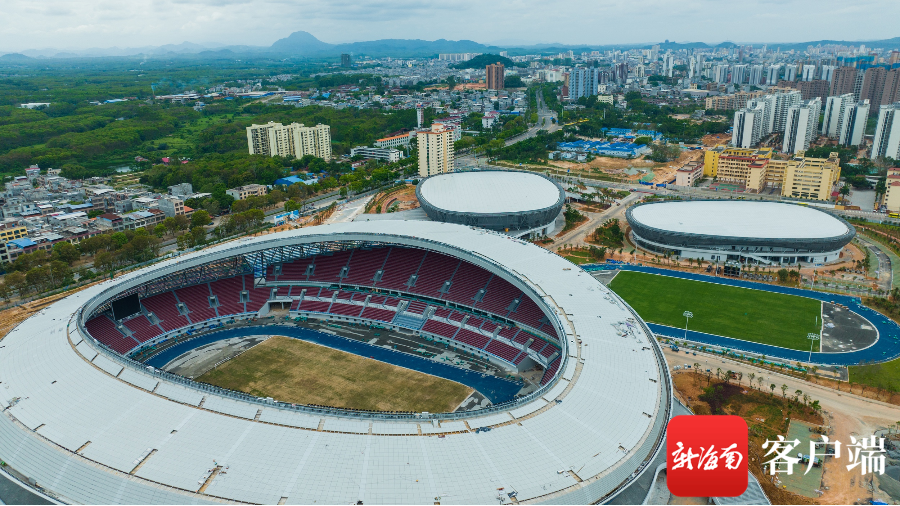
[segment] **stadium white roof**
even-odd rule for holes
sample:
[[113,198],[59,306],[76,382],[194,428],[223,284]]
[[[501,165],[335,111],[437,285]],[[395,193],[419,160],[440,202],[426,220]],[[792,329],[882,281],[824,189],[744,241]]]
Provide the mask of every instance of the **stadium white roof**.
[[[0,456],[12,467],[68,503],[183,503],[236,501],[297,504],[401,503],[484,504],[511,501],[507,493],[515,491],[518,501],[590,503],[607,496],[643,470],[658,448],[672,404],[669,378],[659,346],[629,307],[589,274],[542,248],[501,234],[446,223],[383,221],[335,224],[244,239],[180,257],[95,285],[41,310],[7,335],[0,350],[0,409],[7,408],[0,418]],[[281,245],[361,238],[451,251],[535,288],[562,324],[567,355],[557,383],[539,397],[509,410],[434,424],[428,419],[398,422],[313,415],[235,400],[158,379],[139,367],[125,367],[95,349],[89,340],[82,340],[73,315],[98,294],[108,297],[146,279],[219,259]],[[474,433],[471,429],[493,424],[491,432]],[[210,476],[217,463],[225,472]]]
[[693,234],[748,238],[797,239],[815,239],[839,236],[848,232],[848,227],[841,221],[827,213],[814,208],[786,203],[750,201],[673,201],[648,204],[633,208],[631,216],[643,225],[666,231]]
[[428,178],[422,182],[420,190],[423,197],[434,206],[449,211],[473,213],[509,213],[530,211],[547,208],[560,202],[560,189],[551,181],[539,175],[522,172],[502,171],[475,171],[442,174]]

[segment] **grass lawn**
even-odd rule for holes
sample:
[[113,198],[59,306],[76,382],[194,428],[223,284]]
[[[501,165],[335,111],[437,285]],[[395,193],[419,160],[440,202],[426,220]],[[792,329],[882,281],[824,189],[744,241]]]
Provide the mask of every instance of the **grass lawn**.
[[462,384],[330,348],[283,336],[274,336],[219,367],[200,376],[199,381],[261,397],[270,397],[283,402],[324,405],[345,408],[388,411],[445,412],[454,410],[473,390]]
[[891,391],[897,391],[900,387],[900,359],[884,363],[859,366],[851,366],[849,369],[849,375],[851,383],[867,385]]
[[649,322],[683,328],[685,324],[684,311],[691,311],[694,315],[689,324],[688,329],[749,341],[800,350],[809,350],[810,343],[806,334],[820,332],[815,320],[821,313],[821,303],[813,299],[650,274],[622,270],[612,281],[609,287],[631,305],[643,319]]

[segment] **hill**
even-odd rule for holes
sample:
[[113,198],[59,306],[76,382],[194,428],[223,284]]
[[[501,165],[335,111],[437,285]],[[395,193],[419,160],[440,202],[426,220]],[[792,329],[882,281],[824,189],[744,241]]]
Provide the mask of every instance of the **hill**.
[[450,67],[460,69],[468,69],[483,68],[488,65],[492,64],[501,63],[506,67],[525,66],[514,63],[511,59],[495,54],[482,54],[475,57],[470,60],[453,65]]
[[13,61],[17,61],[32,60],[33,58],[20,53],[8,53],[0,56],[0,60]]

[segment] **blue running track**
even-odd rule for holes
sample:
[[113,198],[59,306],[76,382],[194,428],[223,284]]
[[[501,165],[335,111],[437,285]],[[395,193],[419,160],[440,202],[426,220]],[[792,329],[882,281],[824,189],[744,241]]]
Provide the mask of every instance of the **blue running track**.
[[145,364],[159,369],[180,355],[204,345],[229,338],[262,335],[282,335],[354,354],[461,383],[478,391],[486,397],[495,405],[512,400],[521,388],[521,384],[505,379],[473,371],[441,362],[339,336],[300,327],[278,325],[276,326],[255,326],[222,330],[201,336],[175,345],[150,358]]
[[[868,348],[847,352],[821,353],[812,353],[811,363],[821,365],[857,365],[863,362],[886,362],[900,357],[900,326],[880,313],[862,305],[860,298],[856,297],[760,283],[749,281],[662,269],[652,267],[617,264],[609,265],[583,266],[588,271],[619,269],[720,284],[805,297],[827,302],[832,302],[845,305],[852,311],[866,318],[878,330],[878,340]],[[809,363],[809,352],[799,351],[688,330],[686,340],[729,349],[736,352],[750,353],[788,361]],[[684,339],[684,329],[647,323],[653,333],[678,339]]]

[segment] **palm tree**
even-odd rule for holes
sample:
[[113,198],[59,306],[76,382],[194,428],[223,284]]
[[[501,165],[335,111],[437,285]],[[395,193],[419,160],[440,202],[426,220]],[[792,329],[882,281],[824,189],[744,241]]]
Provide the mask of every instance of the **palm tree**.
[[786,391],[788,388],[789,387],[785,384],[784,384],[780,387],[781,389],[783,394],[783,398],[787,397],[786,396]]
[[771,384],[770,385],[770,389],[772,393],[772,395],[774,394],[774,390],[776,387],[777,386],[773,383]]

